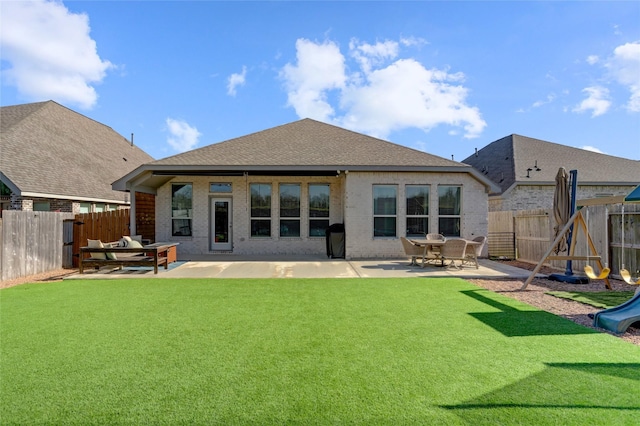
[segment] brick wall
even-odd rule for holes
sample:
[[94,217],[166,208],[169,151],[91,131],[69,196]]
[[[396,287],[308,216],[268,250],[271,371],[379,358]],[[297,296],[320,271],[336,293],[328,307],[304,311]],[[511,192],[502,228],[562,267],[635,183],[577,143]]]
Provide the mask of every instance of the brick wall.
[[[343,222],[342,196],[342,177],[291,177],[249,176],[245,177],[223,177],[219,178],[203,177],[185,177],[175,179],[158,189],[156,200],[156,241],[180,242],[178,248],[179,254],[210,254],[210,206],[212,198],[231,198],[232,206],[232,235],[233,253],[243,255],[276,254],[290,255],[301,254],[326,254],[325,237],[308,237],[308,183],[330,183],[331,198],[330,203],[330,223]],[[272,205],[271,238],[249,238],[250,212],[249,186],[252,183],[272,183]],[[279,204],[278,187],[279,183],[301,183],[301,236],[297,238],[279,238]],[[171,183],[193,183],[193,214],[192,229],[193,237],[171,237]],[[213,194],[208,191],[211,182],[223,182],[232,184],[232,194]]]
[[[551,185],[519,185],[508,192],[501,197],[491,197],[490,205],[490,211],[500,211],[541,209],[548,209],[553,207],[553,200],[555,187]],[[607,196],[613,196],[626,195],[636,186],[591,186],[578,184],[576,198],[579,200]]]
[[[471,239],[479,235],[488,235],[488,198],[483,185],[469,175],[461,173],[351,173],[347,176],[346,191],[346,208],[348,212],[345,223],[346,239],[346,251],[349,258],[402,257],[404,252],[398,238],[405,235],[406,221],[405,185],[421,184],[430,185],[429,220],[430,227],[429,232],[438,233],[438,185],[461,185],[462,192],[461,237]],[[398,184],[397,238],[373,238],[373,184]]]
[[[466,238],[488,234],[488,198],[483,185],[469,175],[462,173],[351,173],[337,177],[272,177],[268,176],[228,177],[216,179],[209,177],[186,177],[175,179],[158,189],[156,200],[156,240],[180,242],[178,248],[179,254],[210,254],[210,200],[215,197],[232,198],[233,224],[232,233],[233,253],[241,255],[268,254],[280,254],[284,255],[307,254],[326,255],[325,237],[308,237],[308,183],[329,183],[331,188],[330,223],[345,223],[347,258],[403,257],[403,251],[398,237],[403,236],[406,223],[404,217],[405,205],[404,184],[431,184],[430,216],[431,232],[438,232],[437,227],[438,184],[457,185],[462,186],[462,200],[461,235]],[[373,238],[372,195],[372,184],[398,184],[398,236],[394,238]],[[249,198],[248,189],[250,183],[272,183],[272,209],[271,238],[249,238]],[[301,236],[297,238],[279,238],[279,224],[278,183],[301,183]],[[193,183],[193,237],[171,237],[171,183]],[[214,182],[231,182],[233,190],[231,194],[209,194],[209,183]]]

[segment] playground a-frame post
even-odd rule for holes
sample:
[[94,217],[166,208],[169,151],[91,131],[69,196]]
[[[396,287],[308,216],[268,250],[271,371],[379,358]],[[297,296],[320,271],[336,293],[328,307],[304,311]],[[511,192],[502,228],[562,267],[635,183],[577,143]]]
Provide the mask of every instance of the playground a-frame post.
[[[586,224],[582,215],[582,210],[576,210],[557,235],[555,239],[533,270],[523,285],[520,290],[525,290],[538,273],[545,262],[552,259],[561,260],[586,260],[596,260],[602,270],[601,260],[595,251],[595,247],[590,242],[589,247],[594,254],[590,256],[573,256],[573,250],[575,247],[575,238],[573,239],[567,256],[551,256],[551,253],[563,237],[571,228],[576,222],[580,224],[588,241],[591,241]],[[594,198],[575,201],[578,207],[599,206],[636,203],[640,202],[640,184],[632,191],[628,195]],[[607,289],[612,289],[607,277],[605,282]]]

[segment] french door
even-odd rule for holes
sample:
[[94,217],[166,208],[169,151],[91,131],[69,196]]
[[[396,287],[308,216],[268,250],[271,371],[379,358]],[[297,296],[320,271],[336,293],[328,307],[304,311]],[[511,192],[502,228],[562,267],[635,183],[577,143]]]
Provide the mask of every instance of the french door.
[[231,232],[232,228],[232,202],[231,198],[212,198],[211,201],[210,215],[211,243],[210,243],[212,252],[213,251],[219,250],[228,251],[232,250],[232,236]]

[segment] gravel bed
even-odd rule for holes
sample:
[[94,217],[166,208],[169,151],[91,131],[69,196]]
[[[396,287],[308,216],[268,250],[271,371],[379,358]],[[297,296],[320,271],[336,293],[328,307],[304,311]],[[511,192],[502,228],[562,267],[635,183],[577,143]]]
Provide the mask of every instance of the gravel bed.
[[[565,291],[598,292],[607,290],[604,281],[594,280],[587,284],[571,284],[545,279],[536,278],[528,285],[526,290],[520,291],[525,280],[505,279],[499,280],[469,279],[467,280],[483,288],[523,302],[595,330],[613,335],[627,341],[640,346],[640,328],[630,327],[623,335],[617,335],[606,330],[592,326],[593,321],[587,314],[597,312],[600,308],[567,299],[560,298],[545,294],[549,291]],[[635,290],[635,286],[631,286],[620,280],[608,279],[614,291],[626,291]],[[505,263],[524,269],[532,270],[535,265],[524,262],[510,261]],[[560,271],[544,267],[539,273],[548,274]]]

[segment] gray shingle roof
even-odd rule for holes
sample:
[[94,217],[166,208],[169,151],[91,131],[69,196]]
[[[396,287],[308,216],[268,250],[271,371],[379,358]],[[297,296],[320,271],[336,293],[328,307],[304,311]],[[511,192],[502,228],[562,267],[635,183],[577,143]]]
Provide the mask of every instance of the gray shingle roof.
[[197,149],[153,162],[152,165],[195,166],[201,165],[248,166],[324,166],[328,168],[379,167],[449,167],[464,168],[469,166],[457,162],[338,127],[310,119],[304,119]]
[[223,175],[240,173],[290,175],[329,175],[341,171],[448,172],[469,174],[483,184],[487,190],[497,190],[496,185],[471,166],[307,118],[251,134],[210,145],[143,165],[114,183],[113,187],[119,190],[130,190],[134,181],[136,190],[154,193],[155,189],[164,184],[174,176],[205,175]]
[[477,155],[470,156],[462,161],[472,166],[501,187],[501,192],[505,191],[514,184],[534,185],[547,184],[555,185],[555,177],[560,167],[564,167],[568,171],[574,169],[578,171],[577,183],[587,185],[629,185],[640,183],[640,161],[616,157],[550,142],[513,134],[493,142],[478,151]]
[[142,164],[149,162],[154,159],[109,127],[52,101],[0,107],[0,173],[23,194],[49,194],[59,198],[80,199],[95,199],[116,202],[125,201],[125,194],[112,190],[111,183]]

